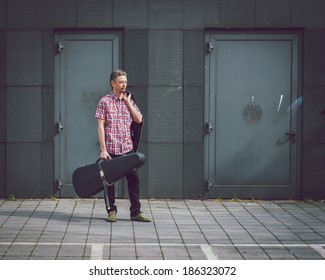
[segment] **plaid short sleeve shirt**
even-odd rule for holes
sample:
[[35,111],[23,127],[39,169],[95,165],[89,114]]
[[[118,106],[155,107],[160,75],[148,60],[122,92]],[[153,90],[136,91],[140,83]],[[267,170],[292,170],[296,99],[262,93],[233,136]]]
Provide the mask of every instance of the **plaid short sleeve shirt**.
[[[127,106],[125,101],[115,97],[113,91],[102,98],[97,105],[95,117],[98,119],[105,120],[105,124],[104,128],[105,132],[105,139],[107,151],[110,154],[118,155],[122,155],[132,150],[133,148],[133,144],[131,138],[131,133],[130,128],[133,120],[130,112]],[[139,110],[135,103],[131,100],[134,107]]]

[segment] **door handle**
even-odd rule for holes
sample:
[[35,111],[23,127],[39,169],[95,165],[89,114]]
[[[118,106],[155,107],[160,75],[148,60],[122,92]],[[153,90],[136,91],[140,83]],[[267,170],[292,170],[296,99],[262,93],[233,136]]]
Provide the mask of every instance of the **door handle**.
[[288,132],[284,134],[290,136],[295,137],[296,136],[296,132],[294,131],[292,132]]
[[296,131],[291,131],[293,132],[286,132],[285,135],[290,136],[292,143],[295,143],[296,141],[296,137],[295,139],[296,135]]

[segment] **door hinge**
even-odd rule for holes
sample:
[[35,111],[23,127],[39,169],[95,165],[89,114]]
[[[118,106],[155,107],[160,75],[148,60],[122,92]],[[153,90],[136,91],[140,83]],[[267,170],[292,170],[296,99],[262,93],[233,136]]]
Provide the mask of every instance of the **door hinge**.
[[210,180],[206,180],[205,183],[206,191],[210,191],[212,187],[212,184]]
[[211,122],[206,122],[205,127],[206,128],[206,132],[207,134],[211,132],[213,130],[213,126],[212,126]]
[[64,48],[64,44],[60,41],[56,42],[56,47],[57,53],[61,53]]
[[60,178],[56,180],[56,185],[58,190],[62,190],[61,189],[63,186],[63,182]]
[[212,42],[210,41],[206,43],[206,49],[207,53],[211,53],[214,49],[214,46]]
[[56,132],[59,133],[64,129],[64,126],[62,122],[60,121],[56,123]]

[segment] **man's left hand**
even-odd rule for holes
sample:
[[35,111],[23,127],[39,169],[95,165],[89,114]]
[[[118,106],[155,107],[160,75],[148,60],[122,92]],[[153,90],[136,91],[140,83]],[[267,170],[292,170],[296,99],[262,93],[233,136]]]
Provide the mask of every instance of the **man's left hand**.
[[123,98],[126,103],[130,103],[131,99],[131,93],[127,94],[128,93],[124,93],[123,96]]

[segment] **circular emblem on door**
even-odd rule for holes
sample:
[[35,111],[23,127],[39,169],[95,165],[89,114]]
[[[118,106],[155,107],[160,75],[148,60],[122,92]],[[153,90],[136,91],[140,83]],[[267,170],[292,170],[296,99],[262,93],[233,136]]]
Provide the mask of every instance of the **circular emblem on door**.
[[251,102],[245,106],[243,113],[244,117],[248,122],[252,122],[253,123],[257,121],[261,118],[262,114],[262,110],[261,106],[257,103],[256,104],[255,98],[253,95],[251,98]]

